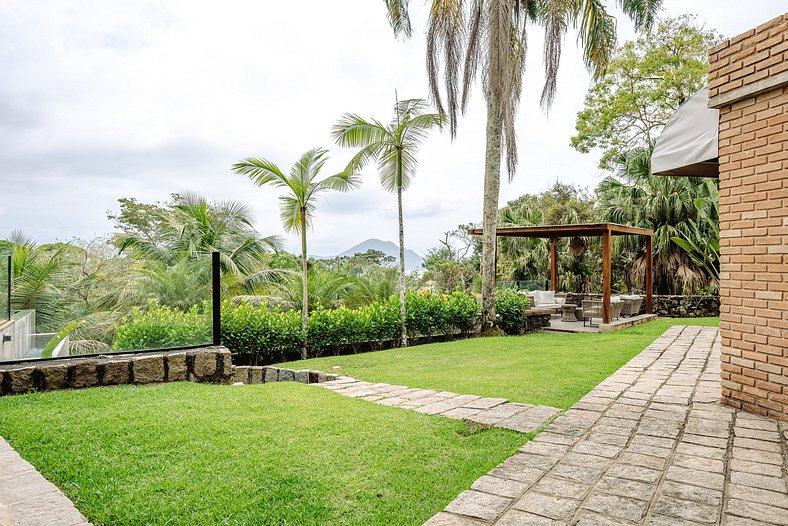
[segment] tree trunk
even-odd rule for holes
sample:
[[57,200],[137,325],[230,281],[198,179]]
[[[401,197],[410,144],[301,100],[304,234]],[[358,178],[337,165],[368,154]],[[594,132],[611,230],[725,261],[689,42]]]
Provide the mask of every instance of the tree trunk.
[[303,336],[301,355],[303,359],[307,359],[307,340],[308,318],[308,270],[307,251],[306,228],[306,210],[302,208],[300,211],[302,246],[302,338]]
[[401,185],[397,187],[398,211],[399,241],[399,287],[400,311],[402,327],[401,334],[401,344],[403,347],[408,345],[407,329],[406,324],[407,318],[406,307],[405,262],[404,229],[402,198],[402,188]]
[[497,240],[496,233],[498,214],[498,205],[500,185],[502,124],[498,108],[488,99],[487,118],[484,187],[483,220],[483,247],[481,263],[482,281],[482,319],[481,329],[482,335],[495,327],[496,319],[495,301],[496,285],[496,246]]

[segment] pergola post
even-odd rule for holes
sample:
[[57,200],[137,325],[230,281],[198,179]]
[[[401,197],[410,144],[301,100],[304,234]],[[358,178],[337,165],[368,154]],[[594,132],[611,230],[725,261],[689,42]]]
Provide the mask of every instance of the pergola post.
[[550,238],[550,263],[551,285],[551,290],[557,293],[558,283],[558,263],[557,250],[558,238]]
[[646,271],[644,284],[646,292],[646,314],[653,314],[653,302],[652,298],[653,290],[653,255],[652,236],[648,235],[646,238]]
[[602,304],[603,323],[607,324],[611,323],[611,283],[612,279],[611,258],[611,241],[612,235],[609,229],[603,232],[603,252],[602,263],[603,267],[602,278],[603,279]]

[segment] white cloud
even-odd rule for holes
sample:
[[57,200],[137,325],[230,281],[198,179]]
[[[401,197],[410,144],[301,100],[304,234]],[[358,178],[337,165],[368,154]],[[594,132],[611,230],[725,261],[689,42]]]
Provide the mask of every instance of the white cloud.
[[[186,188],[216,199],[238,199],[250,203],[256,212],[258,229],[265,234],[280,233],[276,195],[230,173],[230,164],[246,156],[266,156],[286,169],[307,149],[317,146],[331,147],[330,126],[346,110],[387,120],[396,88],[401,98],[428,95],[424,63],[424,5],[411,1],[416,35],[408,42],[396,41],[387,26],[382,3],[366,0],[287,2],[130,2],[49,0],[37,2],[6,0],[0,6],[0,181],[3,195],[0,234],[20,227],[42,241],[103,234],[112,228],[104,214],[121,196],[157,201]],[[556,178],[593,188],[599,177],[595,155],[580,155],[568,146],[589,81],[571,35],[567,37],[556,101],[548,116],[537,106],[541,84],[541,36],[535,31],[531,38],[523,100],[517,123],[521,163],[514,181],[502,183],[501,202],[544,189]],[[445,134],[432,136],[421,150],[419,174],[405,196],[406,234],[409,247],[424,253],[444,231],[480,218],[484,146],[484,107],[478,89],[453,141]],[[333,254],[369,237],[396,240],[396,209],[393,196],[381,189],[373,169],[369,169],[362,190],[346,195],[326,195],[320,206],[314,231],[310,235],[310,253]],[[704,23],[732,36],[782,13],[783,2],[761,0],[745,11],[733,0],[717,2],[667,0],[666,13],[697,12]],[[351,152],[333,147],[327,170],[340,170]],[[619,24],[620,40],[633,37],[631,26],[622,18]]]

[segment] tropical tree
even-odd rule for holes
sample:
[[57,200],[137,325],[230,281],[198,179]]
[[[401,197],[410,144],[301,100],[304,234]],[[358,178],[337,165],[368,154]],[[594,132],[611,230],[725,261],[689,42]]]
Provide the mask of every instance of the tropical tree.
[[615,169],[617,156],[623,152],[646,146],[656,138],[673,113],[693,94],[708,83],[708,49],[721,39],[719,33],[699,25],[694,15],[682,15],[675,18],[666,18],[659,21],[654,31],[643,35],[636,40],[627,42],[617,49],[603,77],[589,89],[585,99],[585,108],[577,114],[576,127],[577,133],[571,140],[571,146],[585,154],[595,147],[602,150],[600,168]]
[[36,310],[36,327],[42,331],[59,330],[64,318],[62,310],[64,303],[65,289],[68,285],[68,266],[64,256],[68,245],[60,244],[38,246],[30,237],[19,231],[14,231],[6,242],[3,252],[11,255],[12,286],[11,291],[11,307],[12,311],[27,310]]
[[385,190],[396,193],[398,210],[399,260],[399,283],[400,311],[402,322],[401,342],[403,346],[407,345],[405,286],[405,255],[402,193],[410,184],[415,174],[417,166],[416,154],[419,146],[426,138],[431,129],[442,126],[444,119],[441,114],[427,112],[428,105],[421,99],[411,99],[396,102],[392,119],[387,125],[377,120],[368,121],[355,114],[346,113],[332,129],[332,136],[339,146],[361,148],[348,164],[348,170],[359,171],[370,162],[378,163],[380,181]]
[[[617,156],[618,170],[615,176],[606,177],[597,188],[599,207],[603,220],[653,229],[654,233],[653,242],[654,286],[657,293],[680,294],[713,284],[714,274],[707,269],[719,268],[718,251],[705,254],[712,258],[708,267],[677,244],[674,239],[696,240],[705,238],[714,246],[718,246],[719,238],[717,209],[716,204],[703,209],[701,203],[718,201],[715,182],[702,178],[652,176],[650,161],[654,143],[649,146]],[[625,263],[626,280],[630,286],[640,280],[645,268],[644,246],[637,236],[621,236],[616,238],[617,261]]]
[[[452,135],[456,132],[458,110],[464,111],[477,74],[481,76],[487,108],[483,225],[482,280],[482,330],[491,329],[495,322],[495,253],[502,150],[505,154],[509,179],[515,175],[517,164],[516,137],[514,123],[520,99],[525,62],[529,22],[543,26],[545,34],[544,56],[545,78],[541,99],[542,108],[549,109],[556,91],[557,75],[564,35],[570,27],[576,27],[586,66],[596,78],[602,75],[612,55],[616,42],[615,19],[600,0],[471,0],[432,0],[427,31],[427,68],[432,97],[439,112],[447,114]],[[662,0],[616,0],[626,15],[633,20],[637,29],[650,29]],[[409,36],[412,31],[408,15],[408,0],[386,0],[389,20],[395,34]],[[440,88],[441,78],[445,87],[446,112]]]
[[281,242],[277,236],[261,237],[253,227],[254,217],[250,207],[238,201],[226,201],[210,202],[202,196],[188,192],[173,195],[172,201],[164,205],[138,203],[133,199],[119,199],[121,211],[116,215],[109,214],[120,231],[112,241],[122,253],[126,252],[138,259],[170,267],[185,259],[200,260],[210,257],[211,252],[220,252],[221,274],[233,276],[240,279],[255,274],[260,268],[265,256],[280,247]]
[[259,187],[270,185],[286,190],[285,194],[280,196],[280,217],[286,231],[301,234],[302,284],[302,326],[303,334],[302,357],[307,358],[306,341],[309,311],[307,241],[306,233],[314,218],[318,197],[326,191],[332,190],[345,192],[359,186],[361,182],[360,175],[349,169],[320,179],[319,174],[328,158],[326,149],[316,148],[305,152],[286,176],[277,165],[263,158],[247,158],[233,165],[232,169],[235,173],[246,176]]

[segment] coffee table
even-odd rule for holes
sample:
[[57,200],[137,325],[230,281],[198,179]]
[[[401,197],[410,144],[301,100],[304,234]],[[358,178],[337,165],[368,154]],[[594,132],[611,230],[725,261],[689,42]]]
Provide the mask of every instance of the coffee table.
[[577,306],[576,304],[565,303],[561,305],[562,313],[561,321],[566,322],[576,322],[578,321],[575,313]]

